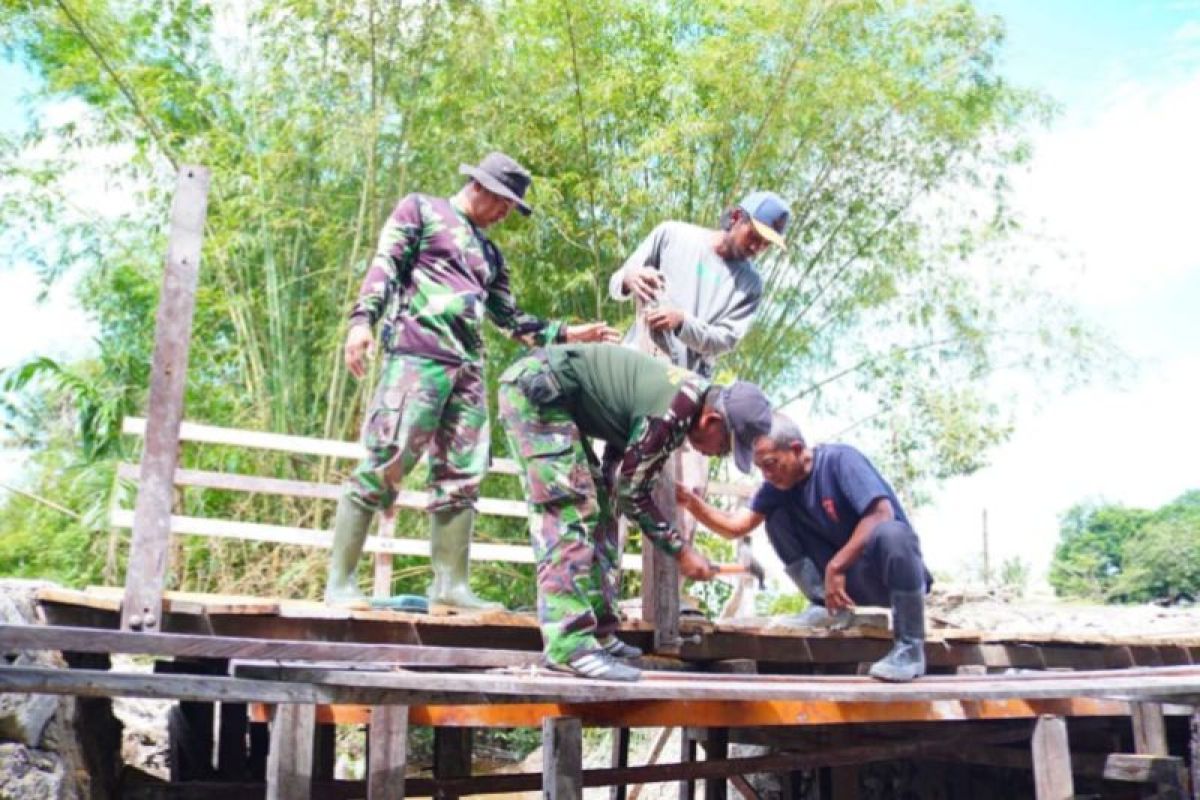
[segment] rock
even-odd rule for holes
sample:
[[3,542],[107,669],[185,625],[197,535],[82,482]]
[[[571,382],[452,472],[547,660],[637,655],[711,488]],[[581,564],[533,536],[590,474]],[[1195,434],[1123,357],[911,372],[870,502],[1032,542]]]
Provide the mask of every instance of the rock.
[[36,747],[40,745],[47,725],[59,707],[59,700],[56,696],[44,695],[0,694],[0,740]]
[[7,800],[64,800],[76,797],[68,786],[66,766],[56,754],[31,749],[22,744],[14,743],[2,743],[0,747],[0,798]]

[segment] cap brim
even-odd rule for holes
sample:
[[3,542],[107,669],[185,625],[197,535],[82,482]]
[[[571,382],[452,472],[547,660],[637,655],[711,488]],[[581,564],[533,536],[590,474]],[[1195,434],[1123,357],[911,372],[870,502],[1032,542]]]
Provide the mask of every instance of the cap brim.
[[752,471],[753,463],[753,446],[749,444],[743,444],[735,434],[734,438],[733,453],[735,465],[744,474],[748,474]]
[[460,174],[470,177],[482,185],[492,193],[510,200],[514,201],[518,210],[525,216],[530,216],[534,210],[520,197],[490,175],[470,165],[460,163],[459,170]]
[[781,248],[786,248],[786,243],[784,238],[778,231],[754,218],[749,217],[759,235],[771,243]]

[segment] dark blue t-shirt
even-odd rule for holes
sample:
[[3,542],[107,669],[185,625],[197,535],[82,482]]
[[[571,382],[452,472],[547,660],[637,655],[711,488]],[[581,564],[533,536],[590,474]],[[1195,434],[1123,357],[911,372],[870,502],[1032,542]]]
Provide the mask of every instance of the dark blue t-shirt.
[[889,499],[897,520],[909,524],[906,515],[892,488],[865,456],[852,446],[841,444],[826,444],[813,447],[813,469],[809,477],[788,490],[781,490],[764,482],[750,503],[751,509],[769,519],[779,509],[785,509],[789,525],[819,565],[848,541],[856,525],[874,501],[882,497]]

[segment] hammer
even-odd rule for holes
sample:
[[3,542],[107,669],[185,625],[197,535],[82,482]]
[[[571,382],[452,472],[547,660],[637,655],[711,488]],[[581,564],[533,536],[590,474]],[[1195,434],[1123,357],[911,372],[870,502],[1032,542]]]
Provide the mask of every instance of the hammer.
[[737,562],[732,564],[716,564],[717,575],[727,575],[748,574],[757,579],[760,590],[765,588],[765,571],[761,564],[753,557],[749,536],[738,539],[737,550]]

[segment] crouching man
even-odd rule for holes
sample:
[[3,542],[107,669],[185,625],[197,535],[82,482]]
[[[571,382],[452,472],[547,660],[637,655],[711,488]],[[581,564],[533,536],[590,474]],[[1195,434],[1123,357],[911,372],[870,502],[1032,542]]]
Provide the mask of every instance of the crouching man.
[[808,448],[796,424],[782,414],[775,414],[770,433],[754,441],[753,458],[765,480],[747,509],[728,512],[712,507],[692,492],[676,489],[679,503],[710,529],[730,538],[745,536],[765,521],[769,539],[792,579],[813,603],[833,615],[851,609],[855,604],[891,606],[894,644],[890,652],[870,668],[870,676],[884,681],[905,682],[924,674],[924,596],[933,581],[922,560],[919,542],[892,488],[865,456],[849,445],[829,444]]
[[[615,515],[621,512],[639,526],[647,542],[677,557],[682,575],[704,581],[715,576],[715,567],[689,544],[654,501],[651,492],[669,455],[686,441],[709,457],[733,452],[739,469],[747,473],[752,465],[752,443],[770,430],[771,413],[767,398],[751,383],[716,386],[698,375],[625,348],[605,345],[554,345],[517,361],[500,377],[499,410],[512,456],[517,460],[530,509],[530,533],[537,561],[538,612],[547,664],[552,668],[590,678],[637,681],[641,671],[620,660],[640,656],[642,652],[616,638],[620,552]],[[606,470],[599,466],[588,439],[607,442]]]

